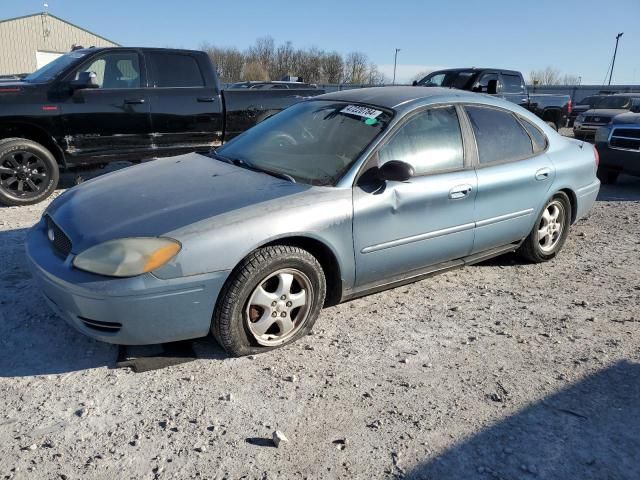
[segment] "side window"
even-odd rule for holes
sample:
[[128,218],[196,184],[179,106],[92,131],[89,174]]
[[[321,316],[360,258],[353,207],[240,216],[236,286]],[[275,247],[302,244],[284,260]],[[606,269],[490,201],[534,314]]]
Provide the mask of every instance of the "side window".
[[155,87],[163,88],[170,87],[200,87],[204,86],[204,80],[196,59],[190,55],[175,53],[150,53],[151,68]]
[[534,152],[537,153],[545,150],[547,146],[548,142],[546,137],[538,127],[537,127],[527,120],[519,116],[520,121],[532,139],[534,143]]
[[412,118],[399,129],[388,143],[378,152],[380,165],[392,160],[400,160],[411,164],[415,169],[417,175],[423,175],[445,170],[464,168],[463,144],[459,122],[455,107],[433,108],[418,114]]
[[140,71],[138,54],[134,52],[127,53],[109,53],[101,56],[93,61],[87,66],[76,72],[75,79],[80,72],[95,72],[97,79],[99,88],[111,89],[126,88],[140,88]]
[[496,162],[500,162],[524,158],[533,154],[533,145],[531,139],[522,126],[510,112],[491,108],[472,106],[467,106],[465,109],[469,117],[475,136],[478,149],[479,161],[481,165]]
[[430,78],[429,79],[426,83],[427,85],[432,86],[441,86],[445,78],[445,74],[443,73],[439,73],[441,74],[437,74]]
[[498,80],[498,75],[495,73],[486,73],[481,76],[473,90],[482,93],[486,93],[488,89],[488,85],[491,80]]
[[503,93],[524,93],[524,85],[522,81],[522,77],[518,75],[508,74],[502,74],[503,88]]

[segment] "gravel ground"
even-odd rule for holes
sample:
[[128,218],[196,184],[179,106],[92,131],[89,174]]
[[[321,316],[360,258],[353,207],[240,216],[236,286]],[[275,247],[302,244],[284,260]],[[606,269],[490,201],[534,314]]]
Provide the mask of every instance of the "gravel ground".
[[[590,217],[575,224],[560,256],[548,264],[530,265],[511,255],[324,310],[312,335],[289,347],[251,358],[228,359],[211,338],[195,341],[196,361],[144,373],[114,368],[118,348],[83,337],[47,310],[25,267],[23,241],[27,228],[37,221],[45,205],[0,210],[0,478],[43,479],[209,478],[286,479],[294,478],[553,479],[639,479],[640,470],[640,179],[622,177],[619,185],[603,189]],[[270,438],[276,429],[288,438],[276,449]]]

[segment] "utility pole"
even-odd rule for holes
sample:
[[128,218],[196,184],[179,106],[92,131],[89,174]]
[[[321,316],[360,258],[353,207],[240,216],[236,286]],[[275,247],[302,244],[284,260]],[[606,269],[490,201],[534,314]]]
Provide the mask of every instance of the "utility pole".
[[400,48],[396,48],[395,50],[394,63],[393,83],[394,86],[395,84],[396,80],[396,76],[397,58],[398,53],[401,49]]
[[618,44],[620,37],[622,37],[624,32],[621,33],[618,33],[617,37],[616,35],[616,42],[612,63],[611,70],[609,78],[608,85],[611,85],[613,71],[617,52]]

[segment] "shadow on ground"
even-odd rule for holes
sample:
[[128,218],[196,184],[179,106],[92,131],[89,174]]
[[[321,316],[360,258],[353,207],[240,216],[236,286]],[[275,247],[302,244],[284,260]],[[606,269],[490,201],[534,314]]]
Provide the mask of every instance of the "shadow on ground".
[[634,177],[626,175],[621,175],[615,185],[602,185],[598,197],[597,201],[640,201],[640,177]]
[[489,479],[527,479],[634,480],[640,478],[640,363],[620,362],[530,406],[493,426],[486,428],[469,439],[445,452],[434,460],[419,466],[408,474],[406,478],[430,480]]

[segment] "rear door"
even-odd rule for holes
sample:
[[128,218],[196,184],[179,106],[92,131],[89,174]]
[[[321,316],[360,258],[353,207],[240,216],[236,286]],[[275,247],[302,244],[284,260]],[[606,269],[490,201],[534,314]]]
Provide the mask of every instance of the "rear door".
[[99,88],[70,89],[62,104],[62,113],[61,117],[65,136],[63,146],[65,153],[72,162],[104,161],[105,157],[134,158],[148,156],[151,129],[149,104],[145,84],[145,68],[138,50],[120,50],[110,51],[91,57],[68,76],[67,81],[75,80],[80,72],[95,72]]
[[528,107],[529,100],[523,78],[521,75],[514,73],[510,73],[502,72],[500,76],[501,78],[500,82],[501,86],[500,96],[509,101],[526,108]]
[[476,173],[468,160],[456,106],[431,107],[413,115],[405,121],[369,161],[369,167],[374,168],[391,160],[402,160],[414,166],[415,176],[405,182],[388,181],[382,185],[365,173],[354,188],[353,198],[354,208],[353,229],[357,287],[366,287],[385,281],[393,281],[396,277],[405,278],[419,273],[421,269],[466,256],[472,250],[474,233],[474,202],[476,194]]
[[525,238],[531,230],[535,219],[547,198],[556,171],[546,152],[547,140],[543,133],[530,122],[515,115],[510,111],[489,106],[467,105],[464,109],[470,122],[476,141],[478,156],[477,177],[478,187],[475,205],[476,230],[472,254],[496,247],[507,245]]
[[175,51],[161,51],[147,50],[145,54],[150,74],[149,96],[151,105],[152,142],[159,155],[166,155],[197,150],[204,151],[221,144],[223,131],[223,108],[217,85],[209,77],[201,56],[189,52]]

